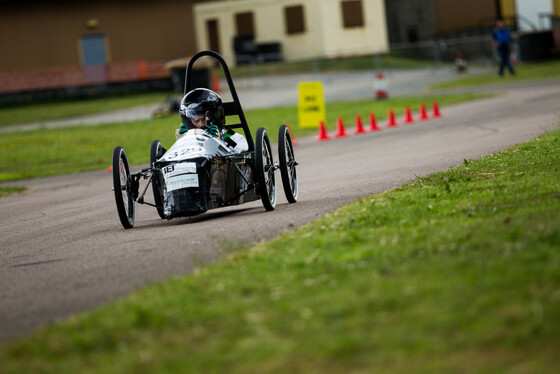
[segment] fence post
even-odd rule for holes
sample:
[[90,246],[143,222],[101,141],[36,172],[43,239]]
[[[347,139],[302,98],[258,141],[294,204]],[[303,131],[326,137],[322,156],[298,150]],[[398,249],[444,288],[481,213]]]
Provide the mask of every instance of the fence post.
[[377,54],[375,55],[374,56],[374,66],[377,71],[381,70],[381,62],[378,54]]

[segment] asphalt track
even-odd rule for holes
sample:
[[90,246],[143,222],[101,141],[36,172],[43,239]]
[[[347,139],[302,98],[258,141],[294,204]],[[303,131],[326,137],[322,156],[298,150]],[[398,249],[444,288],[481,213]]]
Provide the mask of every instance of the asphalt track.
[[277,210],[267,213],[259,202],[214,211],[192,218],[161,220],[153,208],[138,205],[136,227],[131,230],[123,230],[118,220],[111,188],[111,174],[101,171],[17,182],[29,188],[23,195],[13,195],[0,199],[0,341],[5,342],[52,322],[95,307],[124,296],[138,287],[188,273],[195,267],[220,258],[220,246],[270,239],[285,231],[304,224],[358,197],[381,192],[422,176],[460,164],[465,159],[474,159],[535,137],[549,129],[557,128],[560,109],[560,79],[530,83],[519,83],[512,86],[500,97],[442,108],[443,117],[363,135],[317,142],[313,138],[299,139],[296,155],[299,161],[300,202],[289,205],[280,193]]

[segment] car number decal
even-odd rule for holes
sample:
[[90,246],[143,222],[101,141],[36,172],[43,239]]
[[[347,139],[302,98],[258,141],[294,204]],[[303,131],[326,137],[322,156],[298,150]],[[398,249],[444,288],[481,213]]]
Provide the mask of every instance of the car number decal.
[[191,146],[193,147],[189,147],[183,148],[177,151],[171,152],[165,157],[169,160],[172,160],[190,153],[195,153],[197,154],[204,153],[204,149],[202,147],[198,146]]
[[180,189],[194,187],[199,187],[198,175],[196,173],[196,163],[190,162],[181,162],[163,167],[162,170],[165,181],[165,185],[168,192]]
[[182,174],[191,173],[196,173],[196,163],[190,162],[181,162],[183,163],[178,163],[166,166],[161,169],[165,178],[168,178]]

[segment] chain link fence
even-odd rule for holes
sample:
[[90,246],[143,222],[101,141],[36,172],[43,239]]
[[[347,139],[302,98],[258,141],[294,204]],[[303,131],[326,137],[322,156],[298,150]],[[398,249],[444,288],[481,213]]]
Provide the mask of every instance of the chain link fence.
[[459,56],[469,62],[491,64],[495,56],[495,49],[493,45],[491,36],[477,36],[424,41],[413,43],[402,43],[390,45],[391,52],[398,56],[408,58],[430,60],[434,62],[434,64],[439,65],[443,63],[453,63]]
[[[309,72],[314,73],[331,71],[333,66],[340,70],[349,70],[412,69],[420,67],[439,67],[443,65],[454,65],[458,57],[464,60],[470,65],[475,64],[489,66],[496,58],[496,53],[491,36],[487,35],[465,36],[453,38],[441,38],[437,40],[430,40],[411,43],[394,43],[389,46],[389,54],[364,56],[360,51],[343,51],[349,58],[342,57],[335,59],[309,54],[304,56],[284,55],[280,52],[251,55],[237,54],[234,59],[237,63],[237,67],[243,67],[246,74],[252,76],[269,75],[265,73],[269,68],[273,70],[278,69],[277,74],[290,73],[292,68],[295,72]],[[289,57],[290,64],[281,63]],[[401,60],[391,59],[396,56]]]

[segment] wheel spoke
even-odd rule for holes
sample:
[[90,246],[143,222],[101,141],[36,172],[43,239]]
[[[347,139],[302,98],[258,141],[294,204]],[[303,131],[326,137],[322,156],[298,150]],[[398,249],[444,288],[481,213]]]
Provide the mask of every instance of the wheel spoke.
[[130,216],[129,214],[130,210],[129,199],[128,200],[129,195],[129,191],[128,178],[124,164],[122,157],[119,162],[119,166],[121,183],[121,192],[123,199],[125,212],[128,218]]
[[274,199],[274,166],[272,161],[272,157],[271,150],[265,141],[264,148],[264,154],[266,162],[264,169],[266,177],[266,182],[269,198],[272,202]]
[[265,209],[268,211],[274,210],[276,203],[276,194],[275,177],[274,173],[278,166],[274,163],[274,159],[268,135],[264,128],[259,128],[257,131],[255,152],[256,158],[256,168],[258,187],[258,191]]
[[124,167],[122,158],[121,157],[120,163],[121,181],[122,185],[121,188],[124,205],[124,209],[126,213],[127,217],[128,217],[130,208],[128,205],[128,187],[126,171]]
[[119,218],[124,228],[129,229],[134,226],[134,201],[132,200],[131,181],[131,176],[127,156],[122,147],[118,146],[113,151],[113,159],[112,163],[113,167],[113,187]]
[[294,149],[291,134],[287,126],[282,125],[278,134],[279,156],[279,164],[284,192],[289,203],[293,203],[297,202],[298,190],[297,172],[295,167],[299,164],[295,159]]
[[269,178],[267,185],[269,193],[270,198],[272,199],[275,197],[273,196],[274,190],[274,186],[273,179],[271,179]]

